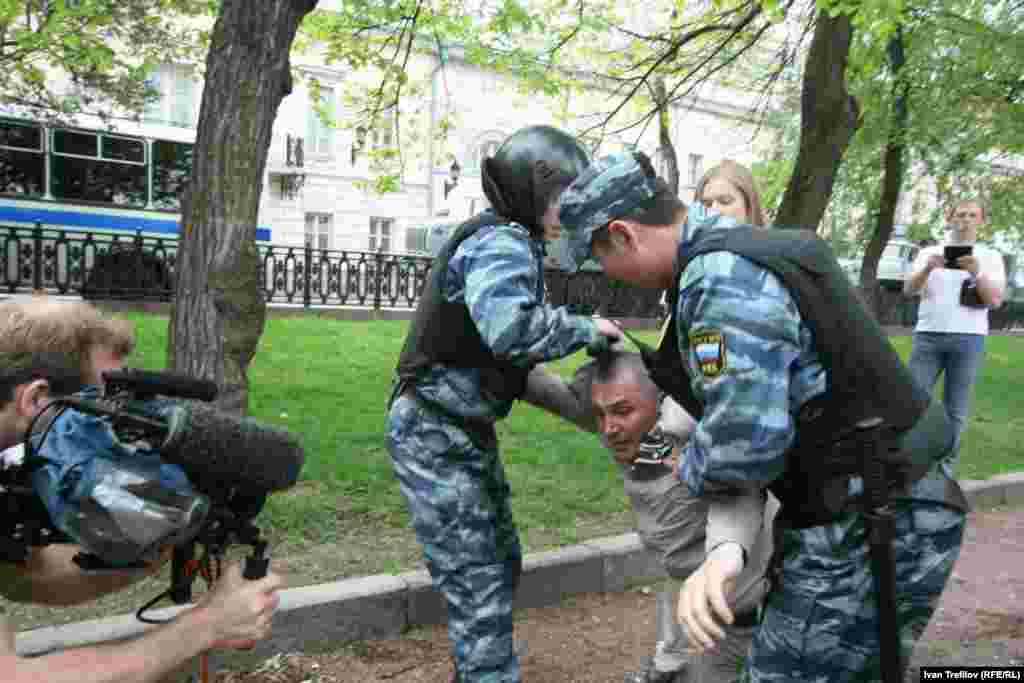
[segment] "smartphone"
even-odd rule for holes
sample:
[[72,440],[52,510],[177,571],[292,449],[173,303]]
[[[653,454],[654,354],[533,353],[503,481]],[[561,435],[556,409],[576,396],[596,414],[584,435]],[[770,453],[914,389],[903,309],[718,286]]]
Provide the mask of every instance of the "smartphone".
[[960,267],[957,263],[957,259],[963,256],[972,254],[974,248],[970,245],[952,245],[944,247],[945,268],[956,269]]

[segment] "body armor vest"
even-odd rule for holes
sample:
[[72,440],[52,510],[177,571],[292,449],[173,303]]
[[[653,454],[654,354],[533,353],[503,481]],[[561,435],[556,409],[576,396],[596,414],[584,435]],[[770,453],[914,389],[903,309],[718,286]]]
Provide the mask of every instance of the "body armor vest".
[[[443,247],[434,261],[398,362],[397,373],[401,382],[407,385],[415,383],[423,372],[433,364],[442,363],[456,367],[480,368],[483,389],[501,400],[515,400],[523,395],[531,368],[518,366],[497,358],[484,343],[471,317],[466,304],[449,302],[444,298],[445,280],[450,260],[460,244],[481,229],[508,223],[505,219],[491,212],[485,212],[463,223]],[[544,283],[541,277],[537,292],[538,300],[542,300]]]
[[[844,488],[850,476],[859,475],[865,441],[857,425],[868,418],[880,418],[888,481],[894,486],[908,485],[923,475],[938,458],[951,451],[956,433],[941,405],[932,403],[927,392],[919,388],[875,319],[868,312],[827,245],[812,232],[801,230],[765,230],[746,226],[733,229],[706,231],[680,246],[672,288],[667,292],[671,309],[670,332],[675,332],[679,279],[691,259],[713,251],[729,251],[757,263],[781,279],[794,298],[802,318],[812,331],[815,346],[826,372],[826,390],[801,406],[796,416],[796,437],[786,456],[786,473],[769,487],[783,504],[786,518],[796,526],[808,526],[825,522],[837,515],[836,500],[845,498],[846,490],[838,491],[828,484]],[[704,407],[694,394],[687,364],[680,355],[675,333],[666,334],[652,360],[651,375],[656,384],[699,419]],[[960,501],[941,500],[960,508]]]

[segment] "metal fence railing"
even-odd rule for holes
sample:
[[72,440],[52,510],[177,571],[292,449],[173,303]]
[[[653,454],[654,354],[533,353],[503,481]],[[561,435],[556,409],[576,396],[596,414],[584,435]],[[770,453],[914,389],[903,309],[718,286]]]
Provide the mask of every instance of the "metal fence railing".
[[[173,296],[177,267],[177,237],[151,237],[139,232],[132,234],[110,234],[70,229],[0,225],[0,264],[3,268],[1,285],[7,293],[40,291],[96,299],[150,301],[167,301]],[[267,302],[303,306],[354,307],[414,309],[418,304],[433,258],[426,256],[352,250],[332,250],[301,246],[259,244],[260,278]],[[554,305],[567,305],[577,312],[624,317],[660,317],[660,293],[609,282],[600,272],[584,271],[573,275],[553,269],[545,274],[549,299]]]
[[[9,293],[41,291],[58,294],[69,294],[97,300],[169,301],[173,295],[177,268],[178,237],[153,237],[138,233],[108,234],[72,229],[0,225],[0,288]],[[418,304],[433,259],[428,256],[352,250],[333,250],[259,243],[261,281],[267,303],[314,307],[360,307],[378,309],[414,309]],[[611,281],[600,271],[585,270],[572,274],[557,269],[545,271],[548,300],[555,305],[565,305],[575,312],[625,318],[662,318],[661,291],[642,289]],[[885,325],[912,326],[916,321],[916,299],[908,299],[895,289],[882,289],[880,304],[880,320]],[[1024,324],[1024,299],[1017,297],[989,315],[993,330],[1020,327]]]

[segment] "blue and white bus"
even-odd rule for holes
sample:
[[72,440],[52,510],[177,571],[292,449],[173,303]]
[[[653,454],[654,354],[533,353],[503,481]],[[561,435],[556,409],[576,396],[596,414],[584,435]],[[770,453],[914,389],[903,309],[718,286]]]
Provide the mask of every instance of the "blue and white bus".
[[[167,139],[78,127],[53,126],[25,119],[5,118],[0,119],[0,253],[3,271],[0,283],[8,292],[30,289],[46,289],[68,294],[91,286],[110,288],[114,280],[126,277],[125,270],[146,270],[147,286],[169,287],[176,238],[179,230],[181,198],[191,171],[193,142],[181,139]],[[257,229],[257,240],[266,244],[272,238],[268,228]],[[181,136],[192,136],[192,131],[180,130]]]
[[[0,223],[76,229],[98,232],[141,232],[152,235],[177,235],[181,196],[190,175],[193,144],[189,142],[142,137],[78,128],[49,127],[36,122],[13,119],[0,119]],[[256,238],[264,242],[270,239],[269,229],[260,229]]]

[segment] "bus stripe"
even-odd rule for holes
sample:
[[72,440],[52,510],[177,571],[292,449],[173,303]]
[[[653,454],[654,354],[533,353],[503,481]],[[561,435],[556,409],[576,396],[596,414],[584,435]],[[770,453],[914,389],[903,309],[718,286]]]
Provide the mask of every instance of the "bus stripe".
[[[150,233],[178,234],[178,220],[163,220],[134,216],[100,213],[5,206],[0,206],[0,221],[15,221],[25,223],[41,223],[61,227],[108,230],[133,231],[139,230]],[[271,228],[256,228],[256,241],[267,241],[271,240]]]

